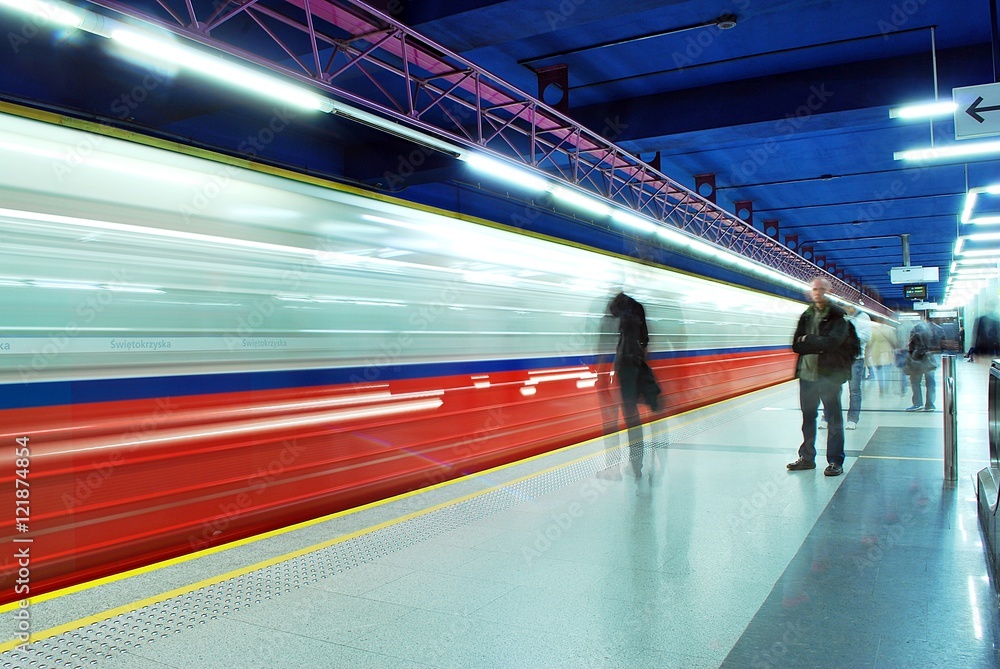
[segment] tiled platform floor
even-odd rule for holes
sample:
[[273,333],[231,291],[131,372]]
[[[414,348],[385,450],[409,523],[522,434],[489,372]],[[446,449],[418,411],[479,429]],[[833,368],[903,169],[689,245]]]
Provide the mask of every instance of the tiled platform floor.
[[[198,668],[363,667],[705,668],[784,667],[1000,667],[997,594],[989,580],[977,522],[973,476],[988,460],[986,409],[987,362],[968,364],[958,357],[959,481],[943,481],[943,413],[904,413],[910,398],[866,382],[866,403],[858,429],[847,433],[848,459],[843,477],[785,470],[800,441],[796,383],[790,383],[649,426],[643,478],[637,481],[626,463],[607,471],[609,441],[591,442],[243,545],[32,604],[32,645],[0,654],[0,667]],[[8,610],[0,627],[13,639],[14,622]]]

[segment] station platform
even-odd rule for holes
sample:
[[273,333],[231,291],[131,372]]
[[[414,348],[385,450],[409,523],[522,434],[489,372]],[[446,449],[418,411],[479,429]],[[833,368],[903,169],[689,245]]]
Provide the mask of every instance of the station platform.
[[905,412],[911,397],[895,383],[881,393],[868,379],[859,428],[846,432],[845,475],[824,477],[824,432],[820,432],[816,471],[787,472],[801,439],[797,381],[783,384],[645,426],[643,476],[635,477],[621,433],[332,516],[32,600],[28,610],[31,644],[17,646],[18,608],[4,608],[0,667],[131,669],[233,667],[457,668],[490,667],[570,668],[937,667],[1000,667],[998,601],[977,519],[975,474],[988,464],[987,394],[989,361],[969,363],[957,357],[958,482],[944,481],[940,371],[935,412]]

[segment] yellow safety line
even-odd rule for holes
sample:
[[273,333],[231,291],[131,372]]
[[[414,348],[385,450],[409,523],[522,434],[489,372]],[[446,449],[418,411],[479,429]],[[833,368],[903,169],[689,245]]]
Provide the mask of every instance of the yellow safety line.
[[[40,632],[31,634],[31,642],[43,640],[97,622],[237,577],[373,532],[398,524],[526,480],[599,456],[597,452],[476,492],[457,498],[326,541],[263,561],[152,596]],[[604,436],[545,453],[390,498],[269,532],[202,551],[64,589],[29,599],[29,604],[56,598],[103,584],[149,572],[192,559],[312,525],[341,516],[382,505],[431,490],[464,481],[567,450],[578,448]],[[0,654],[22,644],[18,639],[0,644]],[[2,612],[18,608],[20,603],[16,601],[4,606]]]
[[[29,604],[40,603],[102,585],[114,582],[242,546],[354,513],[370,509],[443,487],[456,484],[480,476],[484,476],[526,462],[587,445],[594,441],[605,438],[612,435],[605,435],[517,461],[453,479],[381,500],[376,501],[256,535],[218,545],[192,553],[179,556],[134,569],[78,584],[29,598]],[[702,411],[727,402],[734,402],[736,398],[732,398],[680,413],[670,417],[672,424],[679,419],[697,411]],[[0,614],[19,608],[19,601],[14,601],[0,606]],[[682,427],[702,419],[699,419],[671,427]],[[648,424],[652,426],[667,419],[661,419]],[[774,389],[772,387],[752,392],[756,393]],[[663,430],[657,430],[652,436],[662,434]]]
[[[0,644],[0,654],[23,644],[36,642],[151,605],[313,552],[332,546],[368,533],[374,532],[542,475],[599,456],[601,451],[550,467],[492,487],[457,498],[326,541],[181,587],[92,615],[30,635],[28,643],[16,639]],[[538,459],[581,447],[607,437],[602,436],[510,463],[357,507],[186,555],[30,598],[27,604],[39,603],[159,569],[303,528],[349,514],[376,507],[439,488],[452,485]],[[734,400],[729,399],[677,414],[674,419]],[[0,614],[20,607],[19,600],[0,607]],[[774,390],[773,386],[750,393]]]

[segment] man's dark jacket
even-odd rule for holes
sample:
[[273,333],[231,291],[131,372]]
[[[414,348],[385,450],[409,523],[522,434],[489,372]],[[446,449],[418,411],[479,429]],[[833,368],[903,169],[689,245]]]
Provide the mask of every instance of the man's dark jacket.
[[[799,355],[796,367],[795,377],[800,378],[802,356],[809,354],[818,354],[818,372],[821,377],[842,383],[850,379],[853,360],[843,349],[844,342],[848,335],[849,324],[845,318],[845,311],[834,303],[830,303],[825,317],[820,321],[817,335],[807,335],[809,322],[813,317],[815,307],[811,305],[800,317],[794,334],[792,350]],[[805,335],[805,341],[799,341]]]

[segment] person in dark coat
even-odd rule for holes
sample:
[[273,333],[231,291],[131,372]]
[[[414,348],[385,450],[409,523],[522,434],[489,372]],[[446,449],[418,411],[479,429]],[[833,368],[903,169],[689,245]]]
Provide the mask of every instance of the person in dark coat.
[[787,469],[793,471],[815,469],[817,420],[817,410],[821,401],[828,419],[827,442],[827,467],[823,473],[829,477],[843,474],[844,452],[844,428],[841,398],[843,384],[850,379],[853,360],[843,349],[848,333],[848,324],[845,311],[829,300],[827,294],[832,286],[825,277],[817,277],[812,282],[809,295],[812,303],[800,317],[793,338],[792,350],[798,354],[795,376],[800,380],[800,400],[803,441],[798,450],[799,459],[787,465]]
[[987,313],[976,319],[973,334],[973,344],[966,356],[970,362],[974,362],[976,355],[985,356],[992,358],[1000,354],[1000,324],[994,315]]
[[615,375],[621,396],[622,413],[628,430],[632,468],[636,479],[641,478],[643,453],[642,427],[638,406],[640,397],[655,410],[659,407],[658,400],[659,390],[646,361],[646,349],[649,339],[644,307],[633,298],[623,293],[618,293],[608,305],[608,313],[617,318],[619,335],[614,362]]

